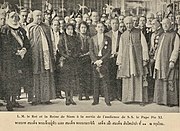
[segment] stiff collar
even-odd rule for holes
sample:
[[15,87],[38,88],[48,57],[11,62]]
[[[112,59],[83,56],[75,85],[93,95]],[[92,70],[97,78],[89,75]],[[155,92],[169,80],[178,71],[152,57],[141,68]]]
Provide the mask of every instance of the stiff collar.
[[18,29],[20,26],[19,22],[17,25],[13,25],[11,22],[7,21],[7,25],[10,27],[14,29]]

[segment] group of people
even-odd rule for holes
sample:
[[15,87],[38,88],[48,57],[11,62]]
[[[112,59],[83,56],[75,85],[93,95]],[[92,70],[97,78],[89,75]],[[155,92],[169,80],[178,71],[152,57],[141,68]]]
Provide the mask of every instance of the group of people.
[[86,100],[90,100],[90,96],[93,95],[93,101],[92,105],[98,105],[100,96],[105,97],[105,102],[107,106],[111,106],[111,101],[116,99],[126,104],[134,103],[138,103],[142,106],[149,103],[153,97],[152,101],[160,105],[175,106],[179,105],[179,59],[178,61],[180,43],[179,39],[180,31],[180,15],[176,15],[176,21],[170,18],[170,14],[164,18],[160,17],[155,17],[153,13],[149,13],[145,16],[126,16],[122,15],[109,17],[105,15],[101,15],[96,11],[92,11],[91,15],[88,14],[78,15],[72,18],[69,16],[62,18],[58,15],[52,18],[51,12],[43,12],[39,10],[34,10],[31,14],[25,9],[21,9],[19,13],[16,11],[5,12],[4,10],[0,10],[0,91],[1,99],[4,99],[7,104],[6,107],[8,111],[13,111],[13,108],[24,108],[19,104],[17,100],[20,96],[22,87],[27,94],[28,100],[32,105],[45,104],[51,104],[50,100],[58,98],[64,99],[62,92],[65,92],[65,105],[76,105],[73,96],[78,94],[79,100],[83,100],[83,96]]

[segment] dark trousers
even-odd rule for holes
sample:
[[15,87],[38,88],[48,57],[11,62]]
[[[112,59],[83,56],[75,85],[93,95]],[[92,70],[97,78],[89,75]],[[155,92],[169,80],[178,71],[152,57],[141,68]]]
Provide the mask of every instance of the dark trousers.
[[100,70],[103,75],[103,76],[101,79],[100,76],[96,69],[96,67],[94,64],[93,71],[93,81],[94,91],[93,98],[95,103],[99,103],[99,100],[100,90],[103,89],[104,97],[105,97],[105,101],[106,103],[110,103],[109,94],[109,88],[108,90],[109,86],[109,78],[108,73],[108,69],[107,67],[109,66],[104,66],[104,65],[101,67],[99,67],[103,70]]
[[19,97],[21,94],[21,87],[24,87],[24,92],[27,93],[28,97],[28,102],[32,101],[33,97],[32,91],[33,89],[33,78],[32,71],[31,71],[28,69],[22,69],[22,72],[21,77],[19,83],[20,81],[19,87],[20,85],[18,95]]
[[117,75],[118,66],[116,64],[116,57],[115,59],[114,57],[110,59],[109,64],[109,68],[110,84],[110,97],[112,100],[115,99],[121,99],[122,95],[122,80],[120,79],[116,79]]
[[79,59],[79,66],[78,70],[79,82],[79,97],[81,100],[84,92],[85,97],[88,98],[89,98],[89,94],[91,86],[91,79],[92,71],[90,58],[86,60],[85,58],[85,60],[81,59]]
[[54,72],[55,88],[56,90],[56,96],[61,96],[61,90],[62,90],[60,86],[60,80],[59,75],[60,77],[60,72],[57,68]]
[[156,65],[152,64],[150,65],[149,66],[149,72],[152,72],[148,75],[147,79],[148,83],[148,88],[149,86],[148,90],[148,94],[149,102],[152,103],[153,101],[154,94],[155,80],[153,77],[154,66]]

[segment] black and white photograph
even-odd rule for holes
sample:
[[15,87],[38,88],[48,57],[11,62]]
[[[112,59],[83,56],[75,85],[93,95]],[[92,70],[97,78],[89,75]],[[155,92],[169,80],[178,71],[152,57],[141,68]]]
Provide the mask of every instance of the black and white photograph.
[[179,58],[180,52],[180,0],[0,0],[0,112],[99,112],[136,112],[141,113],[145,112],[154,113],[179,113],[180,89],[180,82],[179,78],[180,72],[180,62]]

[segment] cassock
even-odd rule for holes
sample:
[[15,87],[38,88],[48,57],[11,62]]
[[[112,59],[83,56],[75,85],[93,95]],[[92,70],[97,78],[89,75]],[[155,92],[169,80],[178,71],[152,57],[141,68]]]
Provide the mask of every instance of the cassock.
[[[160,37],[159,39],[158,48],[154,58],[155,60],[155,70],[154,74],[155,82],[154,101],[154,102],[158,104],[171,105],[178,105],[178,90],[179,86],[178,79],[178,65],[177,61],[179,53],[179,36],[173,31],[167,31],[169,32],[164,32]],[[171,62],[175,63],[175,67],[172,69],[169,68],[169,63]]]
[[130,31],[126,30],[121,36],[120,38],[119,49],[117,60],[117,64],[119,67],[119,69],[117,73],[117,78],[122,78],[123,82],[122,91],[122,102],[126,103],[131,102],[148,102],[147,88],[147,84],[145,79],[147,74],[147,70],[143,66],[143,61],[147,61],[149,60],[147,43],[145,38],[141,31],[138,29],[134,28]]
[[51,35],[51,31],[49,27],[43,23],[39,24],[40,25],[32,23],[28,25],[28,32],[31,46],[32,52],[33,73],[33,81],[34,85],[33,92],[33,102],[37,103],[36,104],[49,102],[51,99],[55,98],[55,93],[54,74],[54,62],[53,47]]

